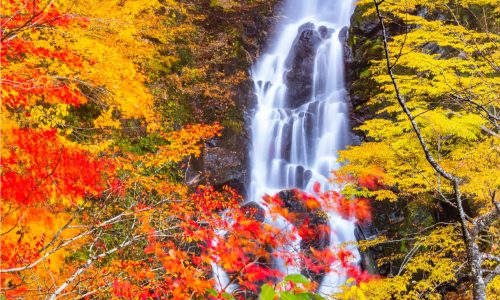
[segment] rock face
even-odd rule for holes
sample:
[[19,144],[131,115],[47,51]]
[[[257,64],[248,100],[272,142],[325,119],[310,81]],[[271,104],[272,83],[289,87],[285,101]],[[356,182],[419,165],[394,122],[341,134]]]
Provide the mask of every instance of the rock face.
[[[268,35],[272,33],[273,27],[282,8],[280,0],[271,0],[244,11],[238,11],[224,10],[214,11],[212,17],[207,18],[207,26],[215,36],[221,31],[228,31],[228,25],[235,34],[234,38],[238,55],[220,63],[219,70],[228,76],[239,72],[245,75],[239,83],[232,86],[234,107],[227,115],[213,116],[213,118],[224,126],[222,136],[213,139],[207,143],[200,158],[191,160],[185,177],[186,182],[193,185],[197,183],[209,184],[217,188],[227,185],[235,189],[240,194],[244,196],[246,192],[245,188],[247,181],[249,134],[245,125],[249,122],[256,99],[254,94],[253,83],[248,73],[250,67],[260,54],[268,41]],[[215,120],[203,120],[209,124]],[[213,6],[206,9],[217,9]]]
[[[362,124],[365,120],[374,114],[366,105],[372,94],[376,90],[377,86],[375,82],[369,78],[369,74],[367,70],[370,65],[370,60],[381,58],[383,54],[378,38],[380,34],[380,26],[377,18],[371,17],[362,17],[364,7],[357,6],[351,20],[351,28],[343,27],[339,33],[339,38],[343,45],[345,68],[346,87],[351,100],[351,124],[353,128],[357,127]],[[384,226],[393,226],[385,218],[386,214],[384,208],[380,207],[380,201],[372,201],[372,209],[373,223],[356,224],[355,236],[359,240],[370,240],[376,237],[380,231],[384,232]],[[380,274],[382,270],[376,267],[376,259],[382,256],[383,249],[376,247],[360,253],[361,259],[361,268],[368,271],[373,274]],[[352,139],[354,144],[358,144],[365,140],[364,132],[353,130],[353,135]]]
[[[377,86],[375,82],[368,77],[369,74],[367,70],[371,60],[381,58],[383,54],[379,40],[380,30],[378,19],[374,17],[362,17],[363,7],[357,6],[351,20],[351,28],[343,28],[339,34],[340,41],[343,42],[345,68],[346,72],[345,76],[347,89],[350,96],[352,106],[351,115],[351,123],[353,128],[362,124],[366,118],[373,114],[365,105],[372,95]],[[364,140],[364,134],[360,131],[354,131],[354,141],[358,143]]]
[[245,178],[246,174],[245,166],[243,162],[244,158],[241,154],[233,150],[221,147],[206,147],[203,156],[203,171],[208,181],[215,186],[226,184],[235,189],[241,192],[244,192],[244,186],[241,185]]
[[316,30],[314,25],[311,23],[306,23],[301,26],[298,31],[298,34],[292,46],[293,52],[292,50],[287,58],[286,63],[290,70],[286,74],[285,82],[287,86],[286,98],[290,108],[296,108],[307,102],[311,98],[313,90],[313,76],[316,51],[321,40],[321,35],[328,36],[328,29],[324,28],[321,29],[322,34]]
[[[375,261],[374,256],[375,258],[381,249],[369,249],[365,251],[360,251],[360,255],[361,259],[360,264],[362,270],[367,270],[371,274],[380,274],[380,272]],[[371,240],[377,237],[379,233],[377,229],[372,222],[367,223],[360,223],[356,224],[355,232],[355,236],[357,241],[366,240]]]

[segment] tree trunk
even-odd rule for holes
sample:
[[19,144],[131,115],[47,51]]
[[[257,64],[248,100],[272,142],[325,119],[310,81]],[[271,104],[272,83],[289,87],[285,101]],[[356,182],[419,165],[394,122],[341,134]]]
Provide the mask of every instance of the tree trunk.
[[382,38],[387,66],[387,70],[395,90],[397,99],[403,111],[409,120],[422,148],[427,160],[437,173],[452,183],[454,189],[456,206],[459,213],[459,221],[461,225],[463,240],[466,247],[467,261],[471,272],[469,272],[473,286],[473,300],[486,300],[486,285],[481,267],[483,260],[482,255],[476,242],[477,238],[477,233],[472,234],[467,225],[468,218],[464,210],[460,188],[461,179],[444,170],[440,164],[432,155],[423,136],[420,131],[420,129],[406,103],[406,101],[401,93],[395,76],[393,72],[394,65],[392,65],[388,46],[388,39],[385,25],[379,6],[384,0],[374,0],[376,10],[382,30]]

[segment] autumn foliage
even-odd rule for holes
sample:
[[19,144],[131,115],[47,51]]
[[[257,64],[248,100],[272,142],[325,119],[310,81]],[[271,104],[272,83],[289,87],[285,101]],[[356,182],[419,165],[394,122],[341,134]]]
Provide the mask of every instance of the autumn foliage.
[[[68,28],[69,23],[76,22],[83,26],[84,21],[79,18],[73,18],[67,14],[61,13],[54,3],[47,3],[36,1],[29,1],[25,2],[12,0],[2,4],[2,17],[0,21],[2,29],[1,35],[2,103],[13,108],[30,106],[43,99],[44,103],[64,103],[72,105],[78,105],[87,101],[73,81],[69,78],[52,73],[54,68],[63,68],[74,72],[83,67],[83,59],[69,49],[39,43],[31,38],[29,33],[33,33],[35,29],[40,32],[52,28]],[[52,68],[45,68],[48,64]]]
[[107,185],[105,176],[112,176],[113,166],[111,162],[91,156],[86,152],[70,146],[66,146],[57,140],[56,130],[44,131],[38,131],[31,129],[17,129],[10,132],[13,136],[6,146],[13,151],[3,156],[1,164],[3,172],[2,177],[2,186],[10,188],[2,190],[2,200],[24,205],[40,202],[49,202],[53,203],[61,201],[71,204],[82,202],[85,197],[99,197]]
[[357,197],[374,199],[376,226],[385,230],[375,240],[362,242],[361,247],[378,253],[377,265],[381,273],[387,277],[346,291],[345,300],[355,297],[371,299],[496,299],[500,291],[499,270],[498,223],[500,214],[499,191],[499,92],[498,1],[445,1],[423,0],[380,1],[364,0],[359,1],[353,21],[356,29],[372,31],[353,38],[353,48],[365,63],[362,70],[358,70],[352,88],[360,99],[354,113],[363,115],[363,120],[355,130],[363,137],[363,142],[340,152],[341,160],[347,163],[337,172],[339,178],[350,178],[352,183],[344,188],[344,193]]

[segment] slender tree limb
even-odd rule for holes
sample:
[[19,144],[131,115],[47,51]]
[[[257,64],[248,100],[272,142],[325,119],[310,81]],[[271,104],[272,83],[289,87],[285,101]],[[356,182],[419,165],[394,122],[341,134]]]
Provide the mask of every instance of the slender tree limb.
[[24,211],[20,218],[17,219],[19,220],[17,220],[15,225],[6,231],[2,233],[0,233],[0,237],[1,236],[5,235],[9,233],[13,230],[18,227],[19,224],[25,216],[27,211]]
[[48,251],[42,256],[31,264],[21,267],[16,268],[4,269],[0,269],[0,273],[10,273],[23,271],[28,270],[33,268],[46,259],[53,253],[66,246],[74,242],[91,234],[101,227],[111,224],[119,219],[125,215],[122,213],[96,226],[89,230],[75,236],[61,243],[57,246]]
[[68,222],[64,225],[59,230],[55,235],[53,239],[46,245],[39,250],[38,249],[38,253],[42,253],[45,250],[52,246],[58,238],[62,233],[62,232],[68,228],[74,219],[75,217],[75,215],[73,215]]
[[421,133],[420,129],[408,107],[404,98],[399,90],[399,86],[394,75],[393,70],[393,66],[391,62],[390,55],[388,47],[387,32],[379,6],[382,2],[374,1],[377,13],[382,30],[382,37],[384,46],[384,50],[386,59],[387,69],[396,93],[396,97],[403,111],[407,117],[410,121],[414,131],[416,135],[423,150],[427,160],[431,165],[440,175],[444,177],[450,181],[462,181],[458,178],[451,174],[446,171],[440,166],[432,155]]
[[397,100],[402,110],[409,120],[423,150],[427,161],[434,169],[438,173],[452,183],[460,222],[462,231],[463,239],[466,246],[467,258],[473,285],[473,298],[476,300],[486,300],[486,283],[483,277],[483,273],[481,268],[482,262],[482,255],[476,242],[476,236],[471,234],[469,230],[460,189],[460,185],[462,179],[446,171],[436,160],[433,156],[420,130],[420,129],[406,103],[406,99],[401,94],[398,83],[394,74],[389,51],[387,30],[385,26],[383,17],[379,5],[383,2],[378,2],[374,0],[376,11],[382,30],[382,38],[384,49],[387,71],[391,79],[396,95]]
[[93,256],[88,259],[84,265],[83,265],[76,271],[61,285],[55,290],[49,298],[51,300],[56,299],[59,294],[67,287],[81,274],[89,267],[93,264],[95,260],[102,258],[111,254],[119,250],[132,244],[138,237],[134,237],[134,238],[127,240],[123,242],[119,245],[107,251],[96,256]]
[[499,263],[500,263],[500,257],[492,254],[483,253],[483,260],[488,260],[495,261]]
[[500,275],[500,264],[493,270],[488,272],[491,272],[486,276],[484,280],[486,285],[492,281],[496,276]]

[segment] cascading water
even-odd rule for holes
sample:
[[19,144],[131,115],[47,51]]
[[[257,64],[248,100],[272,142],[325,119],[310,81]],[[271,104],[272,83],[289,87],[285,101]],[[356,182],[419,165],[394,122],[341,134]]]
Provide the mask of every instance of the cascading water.
[[[323,189],[336,189],[328,181],[332,170],[338,169],[337,152],[350,143],[350,131],[347,98],[344,80],[343,47],[338,35],[342,28],[349,25],[349,20],[354,7],[354,0],[287,0],[284,20],[274,40],[273,47],[259,59],[252,69],[252,76],[258,101],[252,122],[251,177],[248,200],[260,203],[264,194],[273,194],[282,190],[296,188],[311,192],[314,183],[319,182]],[[355,241],[354,230],[356,222],[344,220],[332,211],[327,211],[331,230],[330,245],[334,247],[344,242]],[[341,272],[332,272],[323,278],[319,293],[330,294],[346,280]],[[276,266],[286,273],[301,273],[299,269],[277,262]],[[286,250],[300,249],[296,244]]]

